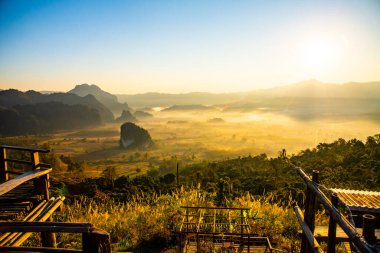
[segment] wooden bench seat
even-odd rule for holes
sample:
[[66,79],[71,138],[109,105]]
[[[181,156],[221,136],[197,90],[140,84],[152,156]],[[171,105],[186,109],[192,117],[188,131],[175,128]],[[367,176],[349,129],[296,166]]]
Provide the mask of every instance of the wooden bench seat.
[[46,198],[40,190],[41,195],[36,193],[36,185],[32,181],[37,180],[42,177],[46,177],[53,169],[44,169],[40,170],[29,171],[22,174],[12,179],[0,184],[0,220],[19,220],[26,216],[33,208],[35,206],[45,198]]
[[6,225],[12,224],[11,228],[18,225],[25,226],[26,222],[43,222],[49,219],[55,210],[60,207],[63,203],[65,197],[60,197],[56,198],[52,198],[48,201],[43,201],[37,206],[20,222],[0,222],[0,233],[3,232],[3,233],[0,237],[0,246],[19,246],[32,235],[29,231],[29,233],[14,232],[8,227]]

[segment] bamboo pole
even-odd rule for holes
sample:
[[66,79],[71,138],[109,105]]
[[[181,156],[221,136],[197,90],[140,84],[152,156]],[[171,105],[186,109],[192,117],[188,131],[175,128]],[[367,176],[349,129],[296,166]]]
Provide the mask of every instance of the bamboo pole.
[[[43,208],[46,203],[46,200],[43,200],[40,204],[29,213],[23,220],[24,221],[31,221],[33,216],[34,215],[38,212],[42,211]],[[2,246],[10,240],[19,234],[22,234],[20,233],[14,233],[8,232],[4,234],[0,237],[0,246]]]
[[307,184],[308,188],[315,194],[318,199],[329,212],[334,219],[348,236],[354,245],[360,249],[364,253],[377,253],[377,250],[372,246],[367,243],[356,231],[352,224],[343,216],[340,213],[336,208],[332,206],[331,202],[328,199],[310,179],[303,171],[302,169],[294,166],[297,172],[301,177]]
[[304,220],[304,218],[300,209],[298,206],[295,206],[294,209],[299,222],[302,228],[304,234],[311,248],[311,251],[315,253],[322,253],[323,251],[314,236],[310,229]]
[[[11,246],[9,245],[16,246],[18,246],[13,244],[21,238],[26,238],[21,242],[23,242],[32,234],[30,233],[16,232],[18,233],[12,233],[12,234],[9,239],[7,239],[4,243],[4,245]],[[29,221],[35,221],[39,220],[36,218],[47,208],[49,208],[54,201],[56,199],[53,197],[47,202],[39,209],[33,214],[29,217]]]
[[[35,221],[39,221],[42,222],[46,221],[61,204],[62,204],[65,197],[58,197],[49,207],[44,209],[41,214],[37,217]],[[23,233],[11,244],[14,246],[19,246],[32,234],[29,232],[25,232],[27,233]]]

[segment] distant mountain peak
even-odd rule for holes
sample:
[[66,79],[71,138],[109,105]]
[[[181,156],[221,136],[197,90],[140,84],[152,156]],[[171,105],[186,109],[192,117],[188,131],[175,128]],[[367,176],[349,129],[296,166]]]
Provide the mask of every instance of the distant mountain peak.
[[80,84],[75,86],[72,90],[68,91],[68,93],[73,93],[79,96],[80,96],[84,97],[88,95],[92,95],[99,101],[112,111],[118,114],[120,111],[125,110],[130,110],[129,106],[125,103],[123,104],[119,103],[117,97],[114,95],[101,89],[100,87],[94,84],[88,85],[90,84],[85,83],[84,84]]

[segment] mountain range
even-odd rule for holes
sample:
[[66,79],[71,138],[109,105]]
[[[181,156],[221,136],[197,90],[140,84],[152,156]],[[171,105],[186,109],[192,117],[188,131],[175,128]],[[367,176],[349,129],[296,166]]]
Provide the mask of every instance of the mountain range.
[[103,123],[114,122],[114,113],[133,112],[129,105],[135,108],[143,108],[142,113],[152,107],[166,107],[166,111],[208,110],[212,108],[218,108],[223,111],[246,112],[261,112],[278,113],[304,120],[317,118],[332,117],[337,119],[341,117],[357,119],[362,118],[380,121],[380,82],[333,84],[326,84],[313,79],[295,84],[246,92],[217,94],[213,93],[197,92],[181,94],[150,93],[131,95],[114,95],[107,92],[95,85],[81,84],[66,93],[50,93],[44,94],[34,91],[22,92],[14,89],[0,90],[0,114],[2,121],[0,128],[0,135],[25,134],[51,132],[61,130],[95,126]]
[[230,104],[252,101],[271,98],[345,98],[380,99],[380,82],[376,82],[356,83],[352,82],[343,84],[333,84],[325,83],[315,80],[309,80],[293,84],[245,92],[225,93],[220,93],[196,92],[180,94],[156,93],[147,93],[131,95],[119,94],[117,96],[120,102],[127,102],[131,106],[135,108],[140,107],[168,107],[174,105],[194,105],[198,104],[207,105]]

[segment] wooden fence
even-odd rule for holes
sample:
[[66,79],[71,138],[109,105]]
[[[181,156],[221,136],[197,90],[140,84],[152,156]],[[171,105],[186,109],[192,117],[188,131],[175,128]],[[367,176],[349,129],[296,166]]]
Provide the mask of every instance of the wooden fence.
[[301,252],[303,253],[316,252],[314,253],[324,252],[317,241],[314,236],[315,222],[316,204],[318,200],[329,213],[330,217],[328,231],[327,253],[335,253],[336,235],[336,226],[339,225],[349,238],[349,240],[354,247],[360,252],[367,253],[375,253],[379,251],[376,249],[375,232],[371,216],[365,215],[363,217],[363,234],[364,238],[357,232],[355,227],[337,210],[338,198],[336,194],[333,194],[330,201],[323,192],[318,187],[319,180],[318,179],[319,171],[313,171],[312,179],[300,168],[292,165],[296,170],[296,171],[305,182],[307,185],[304,216],[299,207],[295,205],[294,209],[303,231],[301,247]]

